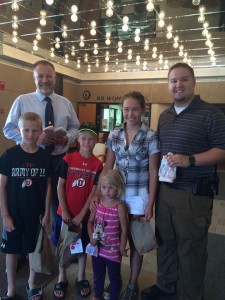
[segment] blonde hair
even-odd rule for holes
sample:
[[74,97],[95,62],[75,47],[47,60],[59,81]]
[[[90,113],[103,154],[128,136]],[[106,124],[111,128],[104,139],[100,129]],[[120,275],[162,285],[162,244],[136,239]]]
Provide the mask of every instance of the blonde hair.
[[24,121],[30,121],[37,122],[40,127],[41,130],[42,128],[42,120],[39,114],[32,112],[27,112],[23,114],[22,114],[19,119],[18,126],[20,129],[22,126]]
[[113,170],[109,170],[103,171],[103,172],[100,176],[99,181],[99,185],[101,188],[101,184],[106,183],[104,184],[109,184],[113,186],[117,189],[117,198],[121,198],[124,193],[125,189],[125,187],[123,177],[121,173],[118,170],[114,169]]

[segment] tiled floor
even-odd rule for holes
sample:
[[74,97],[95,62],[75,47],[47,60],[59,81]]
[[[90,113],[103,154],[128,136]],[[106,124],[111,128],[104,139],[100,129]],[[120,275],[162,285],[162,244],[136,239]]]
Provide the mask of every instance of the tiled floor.
[[[143,266],[141,274],[139,278],[139,286],[140,290],[146,287],[155,283],[156,277],[156,272],[155,274],[156,266],[156,254],[154,250],[150,253],[145,255],[144,260]],[[69,285],[67,291],[67,295],[66,299],[69,300],[74,300],[72,299],[79,300],[84,298],[79,297],[75,289],[75,282],[77,275],[78,267],[78,263],[73,263],[68,267],[67,272],[69,280]],[[128,281],[129,275],[129,258],[123,259],[122,268],[123,286],[124,288]],[[52,293],[55,282],[57,282],[57,278],[49,283],[44,289],[44,300],[52,299]],[[91,261],[88,255],[87,272],[87,278],[90,282],[91,286],[93,277],[92,274]],[[85,299],[92,299],[93,296],[89,296],[91,297]],[[105,281],[108,282],[108,279]]]
[[[140,290],[146,287],[155,283],[156,279],[156,251],[152,251],[144,256],[144,260],[143,264],[142,271],[139,278],[139,286]],[[210,227],[209,232],[218,234],[225,235],[225,201],[216,199],[214,202],[213,214],[212,223]],[[82,299],[76,294],[75,287],[75,281],[77,276],[78,264],[72,263],[67,269],[69,281],[69,285],[68,287],[66,300],[71,300],[75,299],[78,300]],[[122,264],[122,268],[123,288],[127,284],[129,276],[129,258],[124,258]],[[44,289],[44,300],[52,299],[52,293],[55,282],[57,282],[57,278],[56,278],[48,284]],[[88,257],[87,270],[87,278],[92,286],[92,271],[90,257]],[[92,299],[92,295],[91,297],[85,299]]]

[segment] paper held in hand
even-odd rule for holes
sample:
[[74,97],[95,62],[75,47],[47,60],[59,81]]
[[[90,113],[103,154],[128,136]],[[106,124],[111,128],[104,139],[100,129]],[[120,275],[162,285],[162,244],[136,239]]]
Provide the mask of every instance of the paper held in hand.
[[158,174],[159,176],[159,181],[173,183],[176,177],[176,167],[170,167],[168,164],[167,160],[170,155],[172,155],[173,154],[169,152],[168,154],[163,156],[159,170]]
[[49,126],[43,129],[44,134],[49,137],[63,136],[67,135],[67,134],[66,130],[62,127],[55,128],[51,125],[52,126]]

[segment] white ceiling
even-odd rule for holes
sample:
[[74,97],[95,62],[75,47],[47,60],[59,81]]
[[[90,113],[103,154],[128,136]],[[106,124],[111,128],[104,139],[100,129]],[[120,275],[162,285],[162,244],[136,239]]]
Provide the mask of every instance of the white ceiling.
[[[111,17],[106,17],[106,8],[107,0],[80,0],[75,1],[69,0],[54,1],[52,5],[48,5],[45,1],[23,0],[2,1],[0,3],[0,33],[2,37],[2,45],[16,48],[28,54],[32,53],[37,57],[47,59],[83,74],[105,72],[105,65],[108,65],[108,72],[144,72],[143,67],[148,71],[166,69],[175,62],[182,61],[185,55],[179,56],[179,47],[183,46],[183,53],[186,53],[187,62],[195,68],[216,68],[225,66],[225,0],[201,0],[200,4],[205,6],[205,19],[208,23],[208,39],[211,44],[214,58],[208,52],[210,47],[205,44],[207,37],[202,35],[203,23],[198,23],[199,7],[192,4],[192,0],[154,0],[154,12],[148,12],[146,6],[149,1],[136,0],[114,0],[113,13]],[[71,7],[75,3],[78,8],[77,15],[78,19],[75,23],[71,21]],[[158,24],[160,11],[165,11],[165,26],[160,28]],[[40,26],[40,12],[44,8],[46,12],[46,26]],[[122,32],[123,16],[129,16],[128,32]],[[41,29],[41,39],[37,41],[37,50],[33,50],[33,42],[37,34],[37,28]],[[90,25],[92,20],[96,20],[96,35],[92,36],[90,32]],[[111,45],[105,45],[106,32],[111,32]],[[171,39],[166,38],[168,24],[173,26]],[[134,42],[136,28],[140,28],[140,42]],[[67,25],[67,37],[62,39],[62,25]],[[12,39],[13,30],[17,31],[18,42],[13,44]],[[55,48],[55,36],[60,37],[60,49]],[[12,2],[16,2],[20,6],[18,11],[12,11]],[[13,18],[16,14],[18,28],[12,29]],[[14,59],[5,52],[0,57],[4,59]],[[84,47],[80,47],[80,35],[84,35]],[[144,51],[145,40],[149,39],[149,49]],[[179,37],[177,49],[173,47],[175,37]],[[118,51],[118,41],[123,42],[121,54]],[[98,54],[93,53],[95,43],[98,43]],[[152,57],[153,47],[157,47],[156,57]],[[132,59],[128,59],[128,49],[132,49]],[[50,50],[53,46],[55,57],[50,57]],[[140,56],[140,64],[136,63],[136,56]],[[107,62],[105,57],[107,50],[109,53]],[[68,55],[68,63],[65,62],[65,55]],[[159,55],[162,55],[162,63],[159,62]],[[70,54],[74,46],[75,55]],[[99,67],[96,67],[96,60],[99,60]],[[80,69],[76,64],[80,59]],[[83,61],[87,54],[87,62]],[[214,66],[211,65],[214,59]]]

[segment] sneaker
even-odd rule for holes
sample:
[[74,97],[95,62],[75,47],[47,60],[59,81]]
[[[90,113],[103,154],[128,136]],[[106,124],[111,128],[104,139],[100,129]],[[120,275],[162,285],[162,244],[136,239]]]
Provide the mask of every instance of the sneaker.
[[120,297],[120,300],[133,300],[137,299],[138,295],[138,289],[136,285],[131,283],[129,283],[125,290],[122,293]]
[[169,294],[161,290],[157,285],[153,285],[153,286],[147,288],[143,290],[142,289],[141,296],[141,300],[157,300],[170,298],[171,300],[171,296],[175,295],[175,293],[171,294]]

